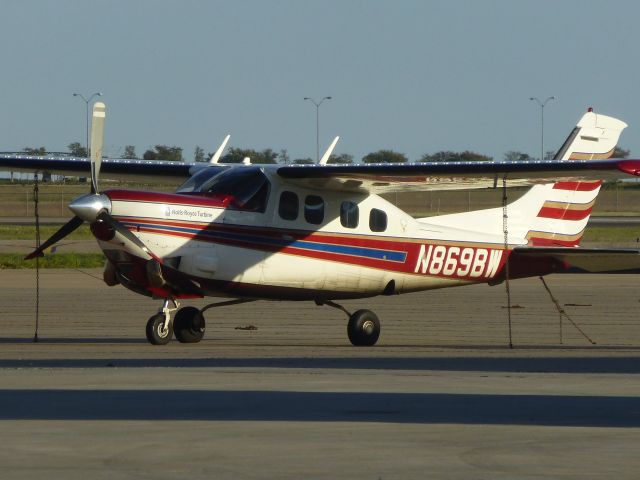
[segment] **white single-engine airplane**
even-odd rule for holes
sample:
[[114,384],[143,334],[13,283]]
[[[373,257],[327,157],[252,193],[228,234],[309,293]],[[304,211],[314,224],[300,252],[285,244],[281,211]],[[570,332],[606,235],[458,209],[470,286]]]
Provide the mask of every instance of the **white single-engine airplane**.
[[[333,301],[405,293],[477,283],[499,283],[505,280],[573,270],[588,272],[640,271],[640,250],[577,249],[603,179],[617,179],[625,174],[640,175],[640,160],[610,159],[625,122],[589,111],[582,117],[553,160],[540,161],[330,165],[220,165],[221,148],[209,164],[115,160],[101,160],[105,105],[99,101],[93,108],[91,160],[19,156],[0,156],[0,169],[84,176],[91,171],[91,192],[74,200],[69,207],[76,216],[27,257],[34,258],[87,221],[107,259],[103,277],[108,286],[120,284],[134,292],[163,300],[163,306],[147,323],[146,333],[150,344],[167,344],[174,334],[181,343],[199,342],[205,333],[205,309],[255,300],[305,300],[342,309],[348,316],[347,336],[353,345],[375,345],[380,333],[380,322],[373,312],[362,309],[352,314]],[[426,218],[414,218],[378,196],[377,192],[508,187],[532,185],[521,198],[502,207]],[[157,176],[179,179],[184,182],[173,194],[131,190],[98,190],[100,169],[108,177]],[[183,307],[171,318],[180,300],[207,296],[232,298],[202,308]]]

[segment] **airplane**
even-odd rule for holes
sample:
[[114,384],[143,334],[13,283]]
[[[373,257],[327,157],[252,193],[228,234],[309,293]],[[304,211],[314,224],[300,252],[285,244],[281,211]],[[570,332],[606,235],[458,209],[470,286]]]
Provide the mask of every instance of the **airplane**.
[[[326,163],[337,139],[318,165],[277,165],[225,164],[218,162],[228,136],[209,163],[197,163],[101,159],[106,107],[102,102],[94,103],[90,159],[36,157],[20,155],[0,155],[0,169],[81,176],[91,175],[91,191],[69,203],[74,216],[26,258],[36,258],[86,221],[106,258],[103,279],[108,286],[121,285],[136,293],[162,300],[162,307],[147,320],[146,337],[152,345],[166,345],[174,336],[182,343],[197,343],[205,336],[205,310],[259,300],[310,301],[342,310],[347,316],[347,337],[353,346],[373,346],[378,341],[382,325],[376,314],[366,308],[351,312],[337,302],[344,299],[359,299],[480,283],[497,284],[514,279],[563,272],[640,272],[640,250],[578,248],[603,180],[640,175],[640,160],[610,159],[626,123],[588,109],[552,160],[331,165]],[[469,189],[503,188],[503,207],[422,218],[414,218],[378,195],[385,192]],[[99,174],[113,178],[161,178],[182,182],[174,193],[99,188]],[[200,308],[179,305],[191,299],[209,297],[227,298]],[[507,202],[507,187],[529,185],[527,193],[513,202]]]

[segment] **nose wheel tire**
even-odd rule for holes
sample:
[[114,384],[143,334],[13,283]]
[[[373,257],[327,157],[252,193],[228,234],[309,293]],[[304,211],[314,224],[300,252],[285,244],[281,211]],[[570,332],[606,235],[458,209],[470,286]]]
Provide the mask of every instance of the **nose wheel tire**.
[[347,328],[347,331],[350,342],[355,346],[373,346],[377,341],[380,334],[380,322],[377,316],[371,311],[363,309],[357,311],[350,316]]
[[158,313],[150,318],[147,323],[146,330],[146,335],[149,342],[153,345],[166,345],[171,339],[173,335],[171,324],[168,328],[164,329],[165,319],[164,314]]
[[178,311],[174,319],[173,326],[174,333],[179,342],[184,343],[197,343],[203,338],[206,326],[204,317],[200,310],[194,307],[184,307]]

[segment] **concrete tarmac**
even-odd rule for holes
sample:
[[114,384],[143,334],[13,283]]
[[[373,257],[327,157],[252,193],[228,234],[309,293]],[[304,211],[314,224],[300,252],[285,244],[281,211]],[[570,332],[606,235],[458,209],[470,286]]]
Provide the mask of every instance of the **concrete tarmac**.
[[[637,478],[640,467],[640,369],[639,278],[631,275],[557,275],[546,278],[552,291],[577,326],[565,319],[560,325],[558,314],[538,279],[518,280],[511,283],[513,349],[509,348],[504,286],[481,285],[407,295],[343,302],[348,309],[371,308],[382,318],[382,335],[374,348],[355,348],[346,340],[346,317],[340,311],[307,303],[258,302],[206,311],[207,335],[200,344],[153,347],[143,338],[146,319],[158,309],[159,302],[101,283],[100,271],[46,270],[40,273],[39,343],[33,343],[35,271],[0,271],[4,310],[0,349],[0,478],[157,478],[267,478],[446,479]],[[576,326],[597,344],[592,345]]]

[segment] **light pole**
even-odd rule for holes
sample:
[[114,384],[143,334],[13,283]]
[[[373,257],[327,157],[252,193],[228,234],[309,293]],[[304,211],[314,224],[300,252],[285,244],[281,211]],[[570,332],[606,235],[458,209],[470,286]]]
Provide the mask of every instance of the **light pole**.
[[317,162],[319,162],[319,108],[322,103],[326,100],[331,100],[332,98],[331,96],[327,96],[322,98],[318,103],[312,98],[308,97],[304,97],[304,100],[309,100],[315,105],[316,109],[316,130]]
[[550,100],[555,100],[556,96],[549,96],[543,103],[536,97],[530,97],[530,101],[536,101],[541,108],[541,153],[540,160],[544,160],[544,108]]
[[87,158],[90,158],[89,143],[89,104],[94,97],[98,96],[102,96],[102,93],[98,92],[94,92],[88,99],[81,94],[77,93],[73,93],[73,96],[81,98],[86,104],[86,146]]

